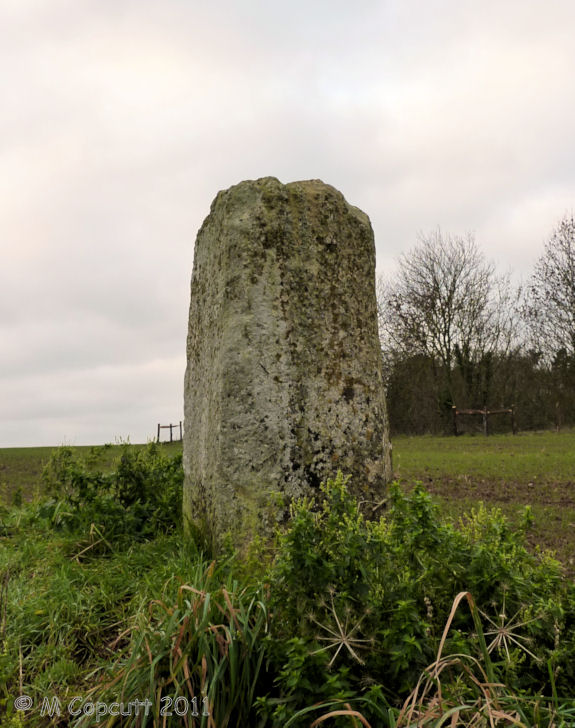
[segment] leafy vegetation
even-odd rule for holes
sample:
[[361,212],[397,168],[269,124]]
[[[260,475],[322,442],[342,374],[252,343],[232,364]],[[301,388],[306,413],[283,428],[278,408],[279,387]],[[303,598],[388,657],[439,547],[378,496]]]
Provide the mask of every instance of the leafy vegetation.
[[[66,449],[55,452],[44,472],[47,495],[30,503],[4,508],[1,513],[0,590],[0,718],[2,726],[92,725],[153,726],[252,726],[280,728],[326,725],[404,726],[450,720],[455,724],[573,725],[575,720],[572,686],[575,682],[575,588],[552,558],[528,550],[525,540],[532,518],[527,510],[514,530],[500,511],[478,507],[458,523],[442,518],[423,486],[392,486],[385,514],[377,521],[365,520],[340,474],[322,488],[320,500],[293,504],[290,522],[274,541],[242,561],[232,553],[216,562],[183,536],[172,511],[181,483],[181,461],[156,446],[136,450],[125,446],[106,470],[91,462]],[[87,709],[72,717],[65,708],[75,696],[82,696],[75,706],[148,703],[148,715],[132,713],[121,718]],[[13,699],[17,694],[30,695],[36,708],[25,715],[14,710]],[[40,715],[45,696],[58,696],[61,716]]]
[[46,492],[53,497],[42,504],[42,513],[54,526],[81,529],[88,526],[101,536],[101,541],[110,541],[126,536],[132,539],[146,539],[160,532],[168,532],[181,525],[181,507],[183,474],[181,454],[165,455],[161,446],[151,442],[145,449],[135,449],[127,445],[122,446],[120,455],[113,470],[109,474],[93,468],[93,464],[81,458],[69,447],[63,447],[55,451],[43,470],[42,477]]
[[[0,499],[8,503],[17,502],[28,500],[43,492],[42,473],[44,468],[52,456],[54,448],[48,447],[24,447],[20,448],[0,448]],[[103,446],[75,446],[71,448],[78,458],[83,458],[90,467],[99,469],[106,474],[114,469],[114,465],[125,444],[107,444]],[[164,454],[176,455],[181,452],[182,446],[180,441],[171,443],[162,443],[161,447]],[[135,450],[146,448],[145,445],[134,444],[129,447]]]
[[[274,647],[284,693],[292,685],[298,697],[307,689],[306,703],[316,703],[320,675],[328,674],[337,696],[349,700],[365,691],[362,686],[371,685],[370,702],[379,691],[381,704],[396,705],[411,691],[422,671],[433,662],[453,601],[460,591],[471,592],[487,623],[486,634],[491,635],[492,666],[502,683],[519,694],[538,694],[550,689],[547,665],[552,663],[567,680],[559,684],[566,692],[571,684],[571,657],[554,644],[555,628],[562,629],[562,602],[571,598],[562,594],[561,569],[551,558],[535,558],[524,548],[521,532],[513,532],[499,512],[478,508],[458,527],[441,521],[428,495],[418,484],[408,496],[396,484],[392,488],[389,515],[376,523],[364,520],[340,477],[325,488],[325,499],[318,511],[311,503],[301,503],[294,511],[290,530],[281,538],[271,577],[272,610],[278,622]],[[457,614],[443,653],[477,656],[480,652],[473,620]],[[369,720],[377,721],[377,713],[365,710]],[[500,615],[505,619],[498,632]]]

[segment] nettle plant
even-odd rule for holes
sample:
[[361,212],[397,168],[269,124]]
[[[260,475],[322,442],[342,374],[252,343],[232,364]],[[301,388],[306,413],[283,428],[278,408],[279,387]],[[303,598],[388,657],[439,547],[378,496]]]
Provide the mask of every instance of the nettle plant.
[[[498,677],[517,690],[549,690],[549,666],[568,660],[557,639],[558,628],[565,632],[565,604],[572,603],[565,594],[559,564],[551,558],[531,555],[525,548],[523,530],[513,531],[499,511],[481,507],[457,525],[441,520],[431,498],[419,484],[408,494],[397,484],[391,485],[388,512],[380,520],[369,521],[361,514],[356,499],[347,492],[346,479],[340,474],[322,487],[323,501],[303,500],[293,505],[289,530],[279,537],[279,548],[270,575],[271,635],[268,652],[284,700],[275,704],[261,700],[260,708],[287,722],[301,707],[328,699],[343,700],[364,695],[368,704],[398,705],[412,689],[424,669],[433,662],[456,594],[470,591],[481,613],[491,658]],[[478,654],[477,632],[469,612],[456,611],[442,654]]]
[[95,466],[98,453],[95,449],[86,460],[70,448],[64,447],[54,450],[43,472],[42,477],[46,492],[52,497],[41,506],[41,515],[50,519],[52,525],[77,529],[83,526],[97,530],[106,539],[127,537],[145,540],[179,527],[181,523],[181,508],[183,473],[181,454],[166,455],[159,444],[150,443],[144,448],[137,448],[126,443],[108,473]]

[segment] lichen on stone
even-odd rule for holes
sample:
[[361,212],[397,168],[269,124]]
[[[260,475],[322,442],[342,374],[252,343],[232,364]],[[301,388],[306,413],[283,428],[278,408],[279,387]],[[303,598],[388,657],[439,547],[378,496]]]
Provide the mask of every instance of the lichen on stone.
[[224,532],[243,533],[270,527],[266,508],[273,492],[290,499],[316,493],[320,483],[340,470],[351,476],[350,487],[363,501],[379,501],[391,474],[390,448],[377,323],[375,288],[375,245],[368,215],[347,203],[340,192],[318,180],[282,184],[272,176],[257,180],[243,182],[218,194],[197,236],[192,277],[185,385],[184,514],[191,523],[202,523],[216,544]]

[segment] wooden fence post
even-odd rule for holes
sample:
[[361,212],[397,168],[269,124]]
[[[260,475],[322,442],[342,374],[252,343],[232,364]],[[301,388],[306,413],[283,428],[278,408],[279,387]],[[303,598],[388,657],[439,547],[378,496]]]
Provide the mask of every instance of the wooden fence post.
[[453,427],[453,431],[456,436],[459,434],[458,427],[458,417],[464,415],[481,416],[482,418],[483,432],[485,436],[489,436],[489,416],[504,414],[511,414],[511,423],[513,434],[517,434],[517,425],[515,417],[515,404],[510,408],[505,408],[489,410],[485,404],[482,409],[465,409],[459,410],[454,406],[452,406]]
[[[170,429],[170,442],[174,442],[174,431],[178,426],[177,424],[162,425],[159,423],[157,427],[157,442],[159,443],[161,439],[161,429]],[[179,441],[183,441],[183,422],[179,421]]]

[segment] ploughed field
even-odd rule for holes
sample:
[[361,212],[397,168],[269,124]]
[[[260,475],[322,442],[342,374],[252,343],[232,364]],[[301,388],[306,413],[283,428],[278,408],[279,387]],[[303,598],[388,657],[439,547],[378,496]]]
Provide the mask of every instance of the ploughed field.
[[[420,436],[416,437],[398,436],[393,439],[393,463],[395,477],[408,487],[415,481],[421,481],[434,496],[443,512],[455,519],[481,502],[490,507],[499,507],[512,522],[518,522],[525,507],[531,506],[533,524],[529,534],[530,543],[535,548],[540,547],[554,551],[570,573],[575,573],[575,429],[558,432],[540,432],[484,436],[480,435],[453,437]],[[18,499],[28,500],[42,492],[41,472],[53,448],[0,448],[0,499],[8,504]],[[117,454],[119,445],[96,449],[95,464],[105,468]],[[182,443],[170,443],[163,446],[171,452],[178,452]],[[79,447],[85,456],[90,452],[90,447]]]
[[489,436],[433,437],[397,437],[393,440],[394,476],[407,484],[416,480],[423,482],[429,492],[435,496],[443,512],[456,519],[480,502],[489,507],[497,507],[513,522],[518,522],[525,507],[530,505],[533,518],[528,538],[532,546],[552,550],[565,565],[569,573],[575,573],[575,429],[558,432],[521,432],[514,436],[510,434]]

